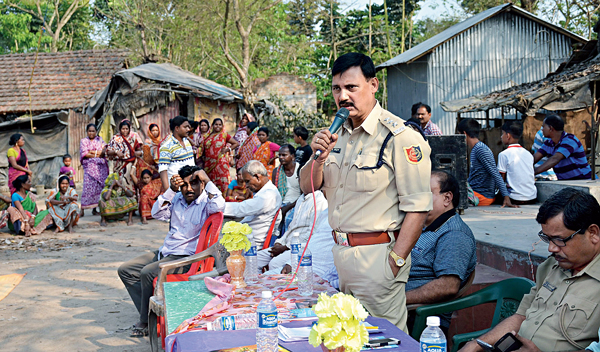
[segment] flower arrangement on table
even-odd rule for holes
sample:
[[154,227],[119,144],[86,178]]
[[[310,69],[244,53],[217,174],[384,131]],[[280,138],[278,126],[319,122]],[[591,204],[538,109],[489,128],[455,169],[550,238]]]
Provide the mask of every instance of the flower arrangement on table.
[[222,229],[223,236],[219,241],[230,254],[226,261],[227,268],[231,277],[231,283],[237,288],[247,287],[243,277],[245,269],[246,263],[245,257],[241,255],[243,250],[246,251],[251,248],[251,244],[247,236],[252,233],[252,228],[248,225],[233,221],[226,222]]
[[222,229],[223,235],[219,242],[225,247],[227,251],[231,253],[231,252],[241,250],[247,251],[252,246],[247,236],[252,233],[252,229],[249,225],[240,223],[235,221],[230,221],[225,223]]
[[358,352],[363,348],[364,344],[368,342],[369,336],[367,329],[361,322],[367,318],[368,314],[357,298],[343,293],[338,293],[330,297],[325,293],[320,293],[317,304],[313,308],[318,318],[317,324],[312,327],[309,337],[309,343],[315,347],[321,345],[330,350],[341,348],[348,352]]

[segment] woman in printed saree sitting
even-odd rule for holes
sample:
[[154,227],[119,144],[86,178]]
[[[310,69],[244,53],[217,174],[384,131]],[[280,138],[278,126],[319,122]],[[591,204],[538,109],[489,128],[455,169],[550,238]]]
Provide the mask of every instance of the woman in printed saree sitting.
[[[238,147],[239,143],[223,130],[223,121],[219,118],[213,119],[212,130],[209,136],[204,139],[204,170],[212,181],[224,195],[230,182],[229,160],[229,153],[234,149]],[[229,148],[228,144],[232,145]]]
[[31,186],[31,180],[29,175],[22,175],[13,180],[13,186],[16,190],[11,197],[11,205],[8,209],[10,216],[8,226],[10,230],[18,234],[23,234],[28,237],[32,235],[37,235],[42,233],[48,226],[52,224],[52,218],[48,210],[39,212],[36,203],[35,195],[30,192]]
[[0,194],[0,229],[4,228],[8,222],[9,216],[8,208],[11,206],[11,198],[2,194]]
[[128,220],[127,225],[129,226],[133,224],[132,217],[134,211],[138,209],[138,204],[133,190],[126,188],[120,180],[118,174],[112,173],[107,178],[105,182],[105,186],[101,193],[99,204],[101,219],[100,226],[106,226],[106,220],[118,220],[124,217],[125,214],[128,214]]
[[72,233],[72,227],[79,221],[79,214],[78,195],[74,187],[70,187],[69,180],[69,176],[65,175],[61,175],[58,180],[57,189],[52,190],[46,200],[46,205],[49,212],[56,227],[54,233],[61,232],[68,228],[69,233]]
[[162,183],[160,178],[152,179],[152,173],[148,170],[143,170],[141,174],[141,181],[144,186],[140,189],[140,199],[139,206],[142,223],[143,225],[148,223],[147,219],[152,219],[151,211],[153,206],[161,192]]
[[136,193],[136,188],[131,176],[131,170],[134,166],[137,157],[142,157],[143,154],[142,149],[143,142],[137,133],[131,131],[131,123],[125,119],[119,125],[119,133],[113,136],[108,145],[107,150],[108,157],[114,159],[114,172],[116,172],[121,180],[122,187]]

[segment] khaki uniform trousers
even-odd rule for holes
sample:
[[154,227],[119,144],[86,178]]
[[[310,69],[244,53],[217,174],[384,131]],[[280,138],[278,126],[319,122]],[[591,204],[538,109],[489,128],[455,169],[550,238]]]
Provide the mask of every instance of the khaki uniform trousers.
[[406,263],[394,278],[388,259],[389,254],[395,242],[383,244],[349,247],[335,244],[332,250],[334,258],[334,262],[338,272],[340,284],[340,291],[352,295],[357,298],[369,313],[374,316],[387,319],[399,328],[408,333],[406,325],[407,317],[405,286],[409,276],[411,264],[411,257],[406,258]]

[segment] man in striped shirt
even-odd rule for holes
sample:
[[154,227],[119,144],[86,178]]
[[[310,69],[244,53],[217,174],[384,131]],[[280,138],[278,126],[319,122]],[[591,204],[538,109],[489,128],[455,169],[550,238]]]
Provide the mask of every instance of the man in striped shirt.
[[182,116],[177,116],[169,120],[170,127],[172,134],[162,142],[160,147],[158,167],[164,191],[170,187],[170,180],[184,165],[195,166],[193,150],[190,142],[187,138],[190,128],[190,124],[187,118]]
[[572,134],[564,132],[564,121],[557,115],[552,114],[547,116],[544,121],[542,129],[544,136],[548,138],[540,149],[534,154],[534,163],[536,163],[544,157],[549,156],[548,160],[540,166],[536,167],[534,173],[538,174],[547,170],[553,168],[558,180],[591,179],[591,169],[587,161],[583,147],[580,141]]

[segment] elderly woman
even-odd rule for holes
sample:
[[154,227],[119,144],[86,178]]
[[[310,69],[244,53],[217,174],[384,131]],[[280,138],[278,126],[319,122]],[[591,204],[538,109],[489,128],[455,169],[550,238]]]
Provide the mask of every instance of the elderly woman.
[[17,133],[10,136],[9,143],[10,147],[7,152],[7,157],[9,162],[8,179],[10,192],[12,195],[16,191],[12,184],[19,176],[26,175],[32,176],[32,172],[29,168],[27,155],[23,147],[25,143],[24,140],[23,135]]
[[31,186],[31,178],[27,175],[22,175],[13,180],[13,186],[17,191],[11,195],[11,204],[13,206],[8,208],[10,219],[8,226],[10,230],[18,234],[23,234],[28,237],[32,235],[37,235],[42,233],[48,226],[52,224],[52,218],[48,210],[39,212],[36,203],[35,196],[30,192]]
[[101,193],[99,201],[99,205],[101,217],[101,226],[106,226],[106,220],[119,220],[126,214],[128,214],[128,226],[133,225],[132,217],[134,211],[138,209],[138,205],[134,191],[125,187],[119,179],[118,174],[112,173],[107,178],[105,182],[105,186]]
[[108,164],[106,158],[106,151],[107,145],[101,137],[97,135],[97,128],[95,124],[88,124],[86,128],[87,138],[83,138],[80,142],[80,160],[83,167],[84,175],[83,185],[81,199],[81,216],[84,216],[84,209],[92,209],[92,214],[97,215],[98,213],[96,209],[100,195],[109,172]]
[[271,176],[273,171],[275,167],[275,161],[276,157],[275,153],[279,151],[280,147],[279,145],[268,140],[269,134],[269,129],[266,127],[262,127],[258,129],[257,136],[261,144],[255,149],[253,159],[260,161],[264,165],[267,170],[269,177]]
[[[224,195],[230,182],[229,161],[228,155],[231,151],[239,146],[239,143],[223,130],[223,121],[219,117],[213,120],[211,133],[204,141],[204,169],[208,176]],[[230,148],[227,144],[231,144]]]
[[142,157],[142,141],[137,133],[131,131],[131,123],[127,120],[123,120],[119,125],[119,133],[113,136],[107,147],[108,156],[114,160],[114,170],[122,180],[121,184],[123,188],[135,192],[136,188],[131,176],[131,170],[135,163],[136,157]]
[[66,175],[61,175],[58,180],[57,189],[51,191],[46,200],[46,205],[49,212],[56,227],[54,233],[61,232],[68,228],[69,233],[72,233],[72,227],[76,224],[79,219],[79,207],[77,203],[78,197],[76,190],[69,185],[69,177]]

